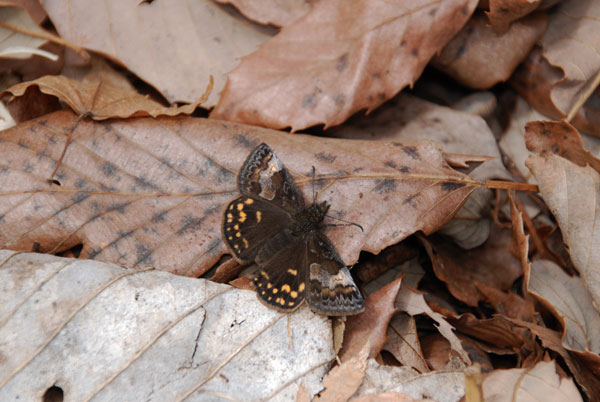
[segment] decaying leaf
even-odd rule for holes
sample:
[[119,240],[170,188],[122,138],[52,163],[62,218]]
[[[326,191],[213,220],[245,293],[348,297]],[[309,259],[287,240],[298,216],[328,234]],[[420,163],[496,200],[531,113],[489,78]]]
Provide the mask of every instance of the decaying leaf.
[[483,384],[484,397],[488,400],[500,402],[518,401],[521,402],[554,401],[558,402],[569,401],[577,402],[582,400],[581,396],[574,383],[571,379],[565,378],[561,378],[556,371],[555,362],[551,361],[547,362],[540,362],[534,367],[530,369],[520,369],[498,370],[488,374],[484,379]]
[[432,65],[449,75],[459,82],[469,87],[479,89],[487,89],[497,84],[508,80],[517,66],[525,59],[537,41],[543,34],[548,24],[546,15],[542,13],[535,13],[514,23],[502,35],[495,32],[490,28],[486,17],[482,14],[477,14],[472,17],[458,34],[454,36],[441,52],[432,59]]
[[308,12],[312,6],[311,1],[303,0],[216,0],[221,3],[229,3],[235,6],[243,14],[249,19],[262,24],[271,24],[277,26],[284,26],[288,25]]
[[141,95],[122,74],[118,73],[113,69],[102,59],[94,58],[91,67],[82,71],[73,71],[73,75],[67,71],[60,75],[50,75],[16,85],[6,91],[17,97],[22,96],[30,88],[37,87],[40,92],[58,97],[63,102],[69,105],[74,112],[81,115],[86,114],[96,120],[101,120],[119,117],[123,118],[130,117],[187,114],[191,114],[209,95],[209,89],[193,103],[188,105],[166,107],[146,96]]
[[517,21],[538,8],[542,0],[489,0],[489,12],[486,13],[490,23],[494,30],[499,33],[503,33],[507,31],[513,21]]
[[389,352],[404,366],[411,367],[422,373],[430,372],[422,352],[416,326],[415,319],[406,313],[399,313],[394,316],[390,322],[387,332],[387,339],[383,349]]
[[349,2],[345,0],[317,2],[304,17],[287,26],[257,51],[243,59],[239,67],[229,74],[227,84],[211,117],[274,128],[290,127],[297,130],[320,124],[328,127],[340,124],[353,114],[363,109],[371,111],[405,87],[414,83],[430,59],[462,26],[471,14],[477,2],[472,0],[450,0],[442,2],[417,1],[406,3],[381,0],[364,0]]
[[546,260],[539,260],[532,263],[528,290],[543,300],[548,308],[555,312],[557,318],[561,321],[565,331],[563,339],[563,345],[570,350],[585,351],[590,351],[596,354],[600,353],[600,340],[597,336],[600,331],[600,315],[597,310],[593,308],[592,300],[581,278],[568,276],[558,265]]
[[557,220],[573,261],[592,297],[594,307],[600,311],[600,248],[596,247],[600,239],[600,174],[589,166],[581,167],[559,156],[552,154],[531,156],[526,163],[538,181],[543,199],[549,207]]
[[314,184],[320,201],[328,200],[332,205],[329,215],[362,225],[364,232],[349,226],[328,228],[327,234],[343,259],[348,264],[355,262],[361,250],[377,253],[387,246],[398,242],[418,230],[430,234],[448,221],[464,200],[480,184],[447,166],[439,149],[432,142],[398,143],[353,141],[284,134],[275,131],[209,119],[173,118],[114,120],[100,123],[85,119],[78,123],[54,183],[47,181],[77,116],[65,111],[45,116],[3,131],[0,136],[0,180],[3,184],[0,194],[0,246],[17,250],[31,250],[35,245],[39,251],[55,253],[82,244],[81,257],[113,262],[130,267],[154,266],[158,269],[191,276],[202,275],[227,251],[221,240],[222,209],[238,194],[236,181],[239,169],[250,152],[262,142],[268,143],[291,173],[309,201],[313,198],[312,166],[318,172]]
[[250,24],[241,17],[233,16],[211,1],[206,0],[167,3],[111,0],[100,2],[74,2],[68,6],[61,0],[43,0],[42,4],[62,37],[82,47],[108,55],[154,87],[171,103],[179,102],[194,103],[203,95],[212,74],[215,82],[213,91],[204,106],[208,107],[215,104],[225,83],[226,74],[239,63],[239,58],[253,51],[270,36],[266,31]]
[[[262,306],[253,293],[199,279],[186,278],[151,270],[127,270],[114,265],[92,261],[61,258],[45,255],[0,251],[0,400],[39,400],[46,390],[53,386],[62,387],[71,400],[176,400],[203,395],[213,398],[292,400],[301,382],[312,396],[320,390],[320,380],[334,356],[331,341],[331,326],[329,321],[305,308],[290,317]],[[291,346],[288,346],[288,324],[291,329]]]

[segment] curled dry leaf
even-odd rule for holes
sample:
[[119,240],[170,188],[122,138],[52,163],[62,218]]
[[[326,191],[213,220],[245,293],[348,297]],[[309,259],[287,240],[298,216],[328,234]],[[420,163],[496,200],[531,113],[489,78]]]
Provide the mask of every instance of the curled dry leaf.
[[212,74],[216,82],[205,106],[214,106],[225,83],[226,74],[239,63],[239,58],[253,51],[270,36],[265,30],[250,24],[240,16],[233,16],[211,1],[189,1],[168,3],[110,0],[99,2],[75,2],[68,5],[61,0],[43,0],[43,5],[57,30],[62,37],[83,47],[109,56],[155,88],[171,103],[179,102],[194,103],[203,95]]
[[211,117],[276,128],[291,127],[293,131],[323,123],[326,127],[339,125],[359,110],[371,111],[395,95],[403,88],[414,83],[430,59],[462,26],[470,16],[477,2],[473,0],[451,0],[440,2],[417,0],[409,3],[380,0],[358,0],[349,3],[345,0],[333,0],[317,2],[308,14],[286,27],[257,51],[244,59],[238,68],[229,74],[227,84]]
[[249,19],[262,24],[271,24],[279,27],[288,25],[308,12],[312,8],[311,1],[303,0],[216,0],[220,3],[229,3],[233,5],[243,14]]
[[[290,316],[275,312],[259,304],[253,293],[199,279],[186,278],[149,270],[136,271],[94,261],[66,259],[45,255],[0,251],[0,396],[0,400],[39,400],[46,390],[55,385],[65,389],[71,400],[183,400],[187,396],[209,395],[246,400],[291,400],[302,382],[312,396],[320,390],[320,380],[334,356],[331,343],[331,325],[326,318],[313,314],[307,307]],[[292,331],[291,346],[288,346],[288,324]]]
[[[600,3],[593,0],[572,0],[561,2],[550,15],[549,26],[541,41],[541,52],[532,52],[525,64],[513,80],[516,88],[537,110],[554,118],[560,118],[573,115],[597,86],[600,68],[600,36],[596,34],[600,29]],[[528,89],[535,89],[528,94]]]
[[497,370],[485,376],[483,383],[483,390],[485,399],[500,402],[511,402],[515,401],[524,402],[536,402],[541,400],[552,402],[574,401],[572,402],[582,401],[582,398],[573,381],[568,378],[561,378],[556,371],[555,361],[540,362],[534,367],[530,369],[519,369]]
[[581,137],[575,128],[565,121],[558,122],[550,121],[536,121],[527,123],[525,127],[525,139],[526,145],[529,151],[537,153],[553,153],[565,158],[582,167],[588,164],[593,168],[600,173],[600,161],[584,148]]
[[2,93],[10,92],[15,97],[21,97],[30,88],[37,87],[40,92],[57,97],[71,107],[76,114],[86,114],[97,121],[117,117],[124,118],[128,117],[168,115],[173,116],[179,114],[191,114],[209,96],[212,80],[209,84],[204,95],[191,104],[180,107],[176,106],[166,107],[144,95],[140,94],[123,75],[118,73],[101,59],[95,57],[91,67],[77,72],[77,76],[69,77],[74,74],[51,75],[45,76],[35,80],[21,83],[14,86]]
[[432,58],[432,65],[449,75],[459,82],[469,87],[479,89],[487,89],[501,82],[508,80],[516,68],[526,57],[546,29],[548,22],[546,14],[538,13],[529,16],[512,24],[506,32],[499,34],[493,31],[489,26],[486,17],[482,14],[477,14],[467,22],[465,26],[444,48],[441,53]]
[[492,230],[487,242],[483,245],[467,251],[461,250],[446,239],[439,237],[434,237],[430,239],[421,238],[432,262],[433,268],[436,276],[445,283],[452,295],[466,304],[471,306],[475,306],[486,299],[483,294],[478,291],[477,281],[503,291],[510,289],[514,281],[523,274],[520,261],[512,255],[509,250],[513,233],[508,229],[501,229],[492,224]]
[[514,21],[517,21],[538,8],[542,0],[489,0],[489,12],[486,13],[490,23],[493,29],[500,34],[506,32]]
[[[46,33],[32,18],[25,9],[17,6],[11,7],[5,7],[3,3],[0,9],[0,58],[28,58],[32,56],[36,49],[47,43],[47,39],[43,39]],[[31,34],[22,33],[24,32],[31,32]]]
[[600,174],[589,166],[581,167],[559,156],[551,154],[544,155],[533,155],[528,159],[527,164],[537,179],[540,187],[542,197],[556,218],[573,262],[584,282],[592,297],[594,307],[600,311],[600,248],[596,246],[600,241]]
[[600,314],[593,306],[592,299],[580,277],[570,277],[557,265],[550,261],[544,260],[539,260],[532,263],[528,290],[542,300],[547,307],[551,310],[562,323],[564,330],[563,345],[568,349],[582,352],[589,351],[600,354],[600,340],[597,335],[600,331]]
[[[159,269],[195,277],[207,271],[227,251],[221,240],[222,214],[226,204],[237,195],[236,180],[240,168],[250,152],[262,142],[268,143],[288,169],[308,200],[312,200],[313,188],[318,192],[319,200],[331,202],[331,216],[363,225],[364,233],[352,226],[328,228],[327,234],[345,262],[351,264],[356,261],[361,250],[376,253],[419,230],[430,234],[448,221],[466,198],[480,184],[448,167],[439,148],[430,142],[400,143],[352,141],[283,134],[275,131],[214,120],[184,117],[151,119],[145,118],[96,122],[86,119],[79,121],[54,183],[46,181],[78,116],[63,111],[21,124],[0,133],[0,180],[3,184],[0,194],[0,246],[17,250],[30,250],[35,245],[40,251],[55,253],[83,244],[81,256],[131,267],[153,266]],[[312,166],[318,173],[313,187]]]

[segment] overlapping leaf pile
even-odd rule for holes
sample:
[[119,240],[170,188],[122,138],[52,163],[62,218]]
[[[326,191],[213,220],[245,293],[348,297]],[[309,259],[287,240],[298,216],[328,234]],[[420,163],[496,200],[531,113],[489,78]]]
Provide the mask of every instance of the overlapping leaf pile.
[[[3,75],[0,109],[0,400],[52,398],[158,400],[271,399],[376,401],[381,400],[531,400],[600,400],[600,108],[600,3],[592,0],[535,1],[517,0],[375,0],[154,2],[14,0],[0,4],[0,71]],[[237,195],[236,176],[247,155],[261,142],[271,145],[307,199],[332,203],[325,231],[366,297],[366,311],[346,319],[320,317],[304,307],[288,318],[257,303],[249,280],[256,267],[238,265],[220,238],[224,206]]]

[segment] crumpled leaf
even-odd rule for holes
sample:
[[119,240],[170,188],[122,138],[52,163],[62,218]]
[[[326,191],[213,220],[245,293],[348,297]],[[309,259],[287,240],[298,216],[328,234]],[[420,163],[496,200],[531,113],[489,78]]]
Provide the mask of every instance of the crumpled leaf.
[[60,75],[48,75],[35,80],[21,83],[14,86],[3,93],[9,92],[16,97],[22,96],[29,88],[37,87],[40,92],[58,97],[63,102],[69,105],[76,114],[87,114],[95,120],[101,120],[118,117],[124,118],[129,117],[169,115],[190,114],[209,96],[210,88],[210,82],[206,93],[195,102],[188,105],[166,107],[144,95],[140,94],[123,75],[118,73],[100,58],[94,58],[92,65],[86,72],[77,71],[75,77],[67,72]]
[[486,17],[482,14],[475,14],[458,34],[454,36],[441,52],[432,59],[432,65],[468,87],[479,89],[487,89],[497,84],[508,80],[517,66],[523,61],[546,29],[548,22],[546,15],[542,13],[535,13],[513,23],[507,31],[501,34],[496,33],[490,28]]
[[600,29],[600,3],[593,0],[571,0],[562,2],[551,12],[548,28],[541,40],[541,52],[532,52],[525,64],[514,77],[513,83],[518,92],[527,99],[529,103],[542,113],[557,119],[571,114],[578,110],[597,85],[594,81],[600,68],[600,36],[596,34]]
[[216,0],[220,3],[229,3],[233,5],[243,14],[248,18],[256,22],[263,24],[271,24],[279,27],[288,25],[308,12],[312,6],[312,2],[304,0]]
[[556,218],[573,262],[584,282],[592,297],[594,307],[600,311],[600,248],[596,247],[600,240],[600,192],[600,174],[589,166],[581,167],[559,156],[551,154],[531,156],[526,163],[535,176],[539,184],[542,197]]
[[362,108],[371,111],[395,95],[403,88],[414,83],[430,59],[462,26],[471,14],[477,2],[472,0],[451,0],[431,3],[426,0],[418,0],[411,3],[393,2],[382,0],[364,0],[349,2],[345,0],[334,0],[317,2],[306,16],[283,28],[281,32],[244,60],[228,77],[228,82],[211,117],[274,128],[291,127],[293,131],[320,124],[328,127],[340,124]]
[[158,90],[171,104],[178,102],[194,103],[201,97],[208,85],[210,75],[214,77],[214,88],[205,105],[209,107],[215,104],[225,83],[226,74],[238,64],[240,57],[253,51],[270,36],[265,30],[250,24],[241,17],[232,15],[211,1],[185,1],[168,3],[110,0],[98,2],[75,2],[68,5],[61,0],[43,0],[43,5],[61,37],[88,49],[107,55],[121,64]]
[[532,263],[531,273],[529,281],[528,290],[543,300],[545,305],[553,311],[564,327],[563,345],[570,350],[589,351],[600,354],[600,340],[597,335],[600,331],[600,313],[593,306],[592,299],[580,277],[569,277],[559,266],[548,260],[537,260]]
[[557,374],[554,360],[548,362],[540,362],[534,367],[530,369],[519,369],[497,370],[486,375],[483,382],[483,388],[485,400],[501,402],[521,402],[554,401],[558,402],[569,401],[583,401],[572,379],[566,378],[562,378]]
[[[203,280],[174,276],[164,272],[127,270],[115,265],[86,260],[75,260],[45,255],[0,251],[0,400],[38,400],[52,385],[64,389],[70,400],[142,400],[163,401],[203,395],[250,400],[266,399],[291,400],[302,382],[312,396],[320,390],[320,380],[334,356],[331,343],[331,326],[328,320],[304,308],[292,315],[281,314],[261,305],[252,292],[240,290]],[[288,346],[288,319],[291,330],[291,347]]]
[[354,227],[330,227],[326,232],[346,264],[355,263],[361,250],[377,253],[387,246],[398,242],[418,230],[431,233],[448,221],[464,200],[480,184],[448,167],[439,148],[430,142],[410,143],[365,142],[283,134],[275,131],[214,120],[183,117],[174,118],[113,120],[100,123],[83,118],[77,125],[54,183],[46,181],[78,116],[63,111],[24,123],[0,133],[0,180],[3,184],[0,194],[0,246],[17,250],[37,250],[54,253],[82,244],[81,257],[113,262],[130,267],[154,266],[158,269],[191,276],[202,275],[227,251],[221,239],[222,210],[228,202],[239,194],[236,185],[238,172],[250,152],[262,142],[268,143],[291,173],[309,201],[313,198],[312,166],[318,173],[314,185],[321,201],[331,201],[330,215],[362,225],[364,233]]

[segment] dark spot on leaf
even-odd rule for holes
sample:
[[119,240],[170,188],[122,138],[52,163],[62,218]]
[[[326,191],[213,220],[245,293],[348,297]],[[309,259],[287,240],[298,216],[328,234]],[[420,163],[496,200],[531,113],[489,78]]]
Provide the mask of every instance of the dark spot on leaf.
[[435,123],[440,123],[441,121],[442,120],[437,117],[433,117],[435,118],[432,118],[432,121]]
[[222,167],[220,167],[218,171],[216,179],[218,183],[221,183],[225,181],[229,181],[232,178],[233,174],[228,170]]
[[369,95],[368,97],[368,101],[371,102],[373,102],[374,99],[372,95]]
[[34,166],[29,163],[30,162],[26,161],[23,168],[23,171],[29,173],[33,171],[34,167]]
[[[235,141],[236,145],[241,146],[247,149],[253,149],[257,147],[259,145],[253,140],[249,139],[245,136],[241,134],[234,136],[233,139]],[[209,160],[211,164],[214,164],[213,160]]]
[[49,181],[51,182],[50,183],[58,186],[62,186],[61,182],[59,180],[53,179]]
[[109,162],[106,162],[102,165],[101,170],[103,173],[105,175],[109,177],[114,175],[116,170],[116,168],[113,164]]
[[334,98],[335,105],[341,108],[345,103],[345,95],[341,94],[337,94]]
[[195,230],[200,229],[202,223],[205,219],[205,217],[196,218],[191,215],[187,214],[186,214],[183,219],[182,225],[181,226],[177,233],[180,236],[190,230]]
[[466,50],[466,46],[463,42],[458,48],[456,52],[455,58],[459,58],[463,56]]
[[5,216],[4,215],[0,215],[0,223],[3,222],[4,222],[5,218]]
[[305,108],[312,108],[316,107],[316,102],[315,95],[311,95],[305,95],[302,101],[302,106]]
[[382,92],[377,95],[377,96],[380,101],[382,101],[386,99],[386,95],[385,92]]
[[388,167],[396,169],[394,168],[396,168],[396,164],[392,161],[387,161],[383,164]]
[[406,166],[402,166],[399,170],[400,170],[400,172],[404,173],[408,173],[410,170],[410,168]]
[[0,174],[6,174],[4,173],[8,172],[8,167],[6,166],[0,166]]
[[468,13],[468,8],[465,6],[464,5],[461,9],[461,13],[464,15],[467,15]]
[[137,186],[144,188],[154,189],[158,189],[158,188],[155,184],[150,182],[146,177],[142,176],[138,177],[135,177],[134,180]]
[[338,61],[336,67],[339,72],[343,71],[346,68],[348,55],[346,52],[345,54],[344,54],[338,58]]
[[404,152],[413,159],[417,159],[416,160],[420,159],[420,154],[419,156],[418,149],[414,146],[404,146],[403,149]]
[[441,188],[443,191],[447,191],[447,192],[455,190],[466,186],[465,185],[464,183],[460,183],[447,181],[442,184]]
[[165,210],[154,214],[152,217],[152,222],[160,222],[164,221],[166,214],[167,216],[168,211]]
[[560,152],[560,148],[555,144],[553,144],[552,149],[553,153],[558,154]]
[[93,259],[103,250],[101,249],[97,249],[93,248],[89,251],[88,256],[89,259]]
[[86,192],[78,192],[70,199],[76,204],[82,202],[90,196],[90,194]]
[[406,46],[407,43],[406,40],[402,40],[400,43],[401,48],[402,47]]
[[143,262],[149,263],[151,264],[152,263],[150,257],[152,250],[144,245],[140,244],[139,243],[136,247],[137,259],[135,265],[137,265]]
[[125,214],[128,203],[114,203],[116,204],[112,204],[108,209],[109,213],[111,211],[116,211],[122,214]]
[[415,205],[414,199],[418,196],[415,194],[411,194],[404,200],[403,204],[408,204],[414,207]]
[[85,179],[81,178],[80,178],[75,181],[75,187],[79,189],[83,189],[85,187],[86,181]]
[[24,142],[20,140],[18,143],[18,147],[19,146],[25,149],[29,149],[29,146]]
[[318,159],[331,163],[335,161],[336,160],[336,156],[330,153],[320,152],[319,153],[315,155]]
[[386,194],[392,192],[396,189],[396,180],[387,178],[382,181],[376,186],[374,190],[379,194],[383,194],[382,193]]
[[38,160],[41,160],[50,156],[49,155],[44,149],[44,151],[38,152],[36,154],[38,158]]
[[499,10],[501,13],[506,14],[509,12],[509,9],[505,7],[500,7]]
[[373,78],[378,79],[382,76],[381,75],[379,72],[373,73]]
[[541,134],[545,136],[549,136],[550,133],[548,132],[550,131],[544,128],[543,130],[542,128]]
[[411,51],[411,53],[413,56],[417,56],[418,54],[418,50],[417,48],[413,48]]
[[437,8],[433,8],[433,9],[429,11],[429,15],[433,17],[433,15],[434,17],[437,11]]

